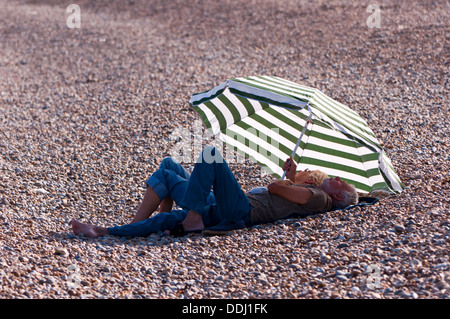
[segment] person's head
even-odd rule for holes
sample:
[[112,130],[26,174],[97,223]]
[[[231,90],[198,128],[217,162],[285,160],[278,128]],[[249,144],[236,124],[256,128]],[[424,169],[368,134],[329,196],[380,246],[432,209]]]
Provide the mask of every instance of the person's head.
[[325,173],[321,171],[317,170],[311,171],[307,169],[303,171],[301,171],[301,170],[296,173],[295,178],[295,183],[298,184],[309,184],[318,186],[322,183],[324,179],[328,177],[329,176]]
[[320,186],[320,188],[326,192],[330,196],[332,200],[332,204],[334,208],[342,209],[351,205],[357,204],[358,200],[358,195],[356,190],[354,186],[342,180],[338,176],[333,178],[325,178]]

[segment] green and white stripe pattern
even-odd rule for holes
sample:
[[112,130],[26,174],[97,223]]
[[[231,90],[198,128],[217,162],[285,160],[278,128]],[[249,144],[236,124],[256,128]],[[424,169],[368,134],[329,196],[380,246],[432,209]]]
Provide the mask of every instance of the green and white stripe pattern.
[[352,184],[362,193],[380,190],[391,192],[402,192],[403,186],[390,161],[382,149],[373,132],[359,115],[348,107],[328,97],[317,89],[303,86],[287,80],[271,76],[255,76],[231,79],[211,90],[193,95],[190,104],[199,113],[208,130],[226,143],[258,163],[271,174],[278,178],[283,175],[282,166],[287,157],[291,156],[310,114],[311,118],[293,158],[299,169],[321,170],[331,176],[338,176]]

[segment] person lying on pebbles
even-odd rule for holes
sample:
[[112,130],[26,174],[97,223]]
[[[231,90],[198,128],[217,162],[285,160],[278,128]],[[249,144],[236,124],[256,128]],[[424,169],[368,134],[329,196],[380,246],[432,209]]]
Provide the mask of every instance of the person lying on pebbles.
[[[291,157],[283,165],[288,180],[279,180],[270,184],[265,188],[256,188],[245,194],[221,154],[213,147],[208,146],[201,153],[191,174],[178,162],[169,157],[162,161],[158,170],[152,174],[146,182],[147,188],[144,198],[136,214],[130,224],[110,227],[103,227],[85,223],[72,219],[71,223],[74,234],[95,237],[107,235],[124,236],[146,236],[161,231],[174,235],[182,235],[192,232],[201,232],[205,235],[223,235],[235,230],[287,218],[307,216],[326,212],[333,208],[343,208],[357,203],[358,197],[355,187],[337,177],[331,178],[321,171],[296,171],[296,166]],[[172,210],[174,201],[181,209]],[[151,216],[159,206],[161,213]]]

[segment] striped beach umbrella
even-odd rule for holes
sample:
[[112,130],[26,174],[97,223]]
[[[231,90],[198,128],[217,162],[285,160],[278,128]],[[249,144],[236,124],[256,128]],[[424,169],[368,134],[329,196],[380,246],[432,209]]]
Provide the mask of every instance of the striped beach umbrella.
[[282,167],[287,157],[292,156],[299,169],[321,170],[331,176],[338,176],[355,186],[360,193],[369,193],[373,191],[402,192],[403,186],[390,160],[386,155],[366,121],[347,106],[332,99],[316,89],[301,85],[281,78],[270,76],[253,76],[230,79],[218,86],[204,92],[193,94],[190,103],[194,110],[198,112],[209,131],[234,149],[260,164],[268,173],[278,178],[284,178]]

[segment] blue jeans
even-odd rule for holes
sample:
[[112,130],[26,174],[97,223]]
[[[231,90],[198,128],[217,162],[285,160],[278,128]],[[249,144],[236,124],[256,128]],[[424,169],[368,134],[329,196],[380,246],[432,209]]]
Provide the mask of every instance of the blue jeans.
[[[189,211],[188,207],[183,207],[180,203],[184,197],[190,177],[190,173],[178,162],[168,156],[161,163],[159,169],[150,176],[146,182],[147,186],[151,187],[162,201],[166,196],[171,198],[182,208],[169,212],[165,212],[157,214],[143,221],[109,228],[109,234],[117,236],[140,236],[145,237],[160,231],[170,230],[174,228],[185,219]],[[198,213],[202,216],[203,222],[206,227],[215,225],[220,221],[212,208],[215,204],[214,194],[211,192],[205,197],[204,206],[200,208]]]
[[247,226],[251,226],[249,214],[252,208],[246,195],[238,183],[221,154],[213,147],[206,147],[202,152],[194,167],[193,171],[189,179],[188,185],[183,200],[179,203],[183,206],[200,214],[204,218],[204,208],[207,204],[212,187],[217,205],[211,206],[209,213],[218,217],[221,223],[244,221]]

